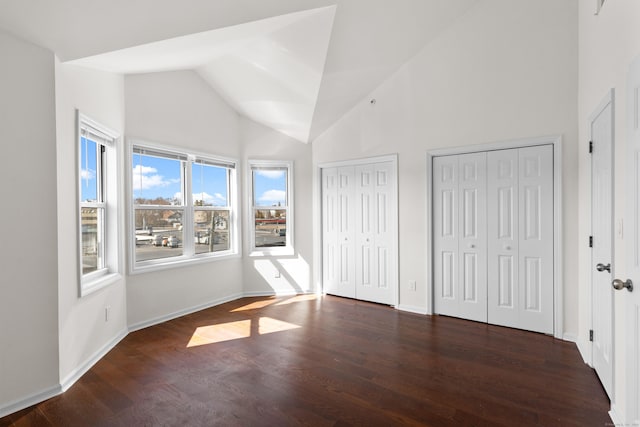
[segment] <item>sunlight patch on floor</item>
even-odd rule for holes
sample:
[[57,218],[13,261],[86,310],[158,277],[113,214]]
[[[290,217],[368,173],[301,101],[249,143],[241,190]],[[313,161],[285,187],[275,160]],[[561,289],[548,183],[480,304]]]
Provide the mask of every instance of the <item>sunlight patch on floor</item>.
[[274,305],[278,306],[285,305],[297,302],[308,301],[312,301],[317,299],[317,295],[313,294],[307,294],[303,295],[299,295],[288,299],[277,303],[277,304]]
[[262,317],[258,319],[257,325],[252,325],[251,319],[220,324],[198,327],[193,334],[186,348],[188,348],[251,337],[252,333],[252,329],[257,329],[257,334],[262,335],[290,330],[300,328],[301,326],[268,317]]
[[254,302],[238,308],[231,310],[231,312],[238,312],[250,310],[263,308],[277,302],[277,300],[273,298],[265,300],[263,300]]

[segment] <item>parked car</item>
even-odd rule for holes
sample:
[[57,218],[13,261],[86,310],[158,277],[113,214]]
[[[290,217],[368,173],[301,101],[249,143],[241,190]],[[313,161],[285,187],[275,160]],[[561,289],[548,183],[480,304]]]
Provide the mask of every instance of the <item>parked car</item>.
[[175,236],[170,236],[167,241],[167,242],[166,246],[173,248],[177,248],[179,245],[179,239]]
[[158,234],[154,236],[153,235],[152,242],[151,240],[153,246],[161,246],[163,243],[163,239],[162,235]]

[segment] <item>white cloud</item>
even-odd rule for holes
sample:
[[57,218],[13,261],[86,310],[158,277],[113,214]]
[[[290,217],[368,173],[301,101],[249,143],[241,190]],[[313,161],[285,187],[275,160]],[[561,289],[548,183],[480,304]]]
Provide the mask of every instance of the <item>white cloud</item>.
[[267,190],[257,199],[261,202],[272,204],[280,203],[284,205],[286,197],[286,192],[282,190]]
[[161,175],[157,174],[157,169],[155,168],[141,165],[137,165],[133,168],[132,177],[135,190],[145,190],[157,187],[166,187],[180,181],[177,179],[166,179]]
[[258,170],[256,171],[257,175],[265,177],[269,179],[278,179],[284,176],[285,171],[283,170]]
[[205,204],[212,205],[221,205],[226,204],[226,198],[220,193],[216,193],[212,195],[205,192],[201,193],[193,194],[193,198],[194,202],[198,200],[204,200]]
[[84,180],[91,180],[95,178],[96,176],[95,171],[90,169],[82,169],[81,172],[81,179]]

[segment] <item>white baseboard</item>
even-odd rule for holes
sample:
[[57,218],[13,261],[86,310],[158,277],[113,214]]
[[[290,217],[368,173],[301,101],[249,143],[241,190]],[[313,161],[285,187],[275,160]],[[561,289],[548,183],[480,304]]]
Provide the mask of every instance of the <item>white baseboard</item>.
[[245,295],[241,293],[237,293],[202,304],[174,312],[148,320],[131,325],[130,324],[128,329],[130,333],[139,330],[162,323],[209,308],[242,298]]
[[609,413],[608,413],[612,421],[614,426],[625,426],[627,425],[631,426],[631,424],[629,424],[625,423],[623,417],[621,417],[619,412],[617,410],[616,406],[612,401],[611,407]]
[[97,351],[87,360],[81,365],[75,369],[64,379],[60,382],[61,392],[65,392],[83,376],[87,372],[101,359],[123,339],[128,335],[127,329],[123,330],[116,336]]
[[586,364],[590,366],[592,365],[592,351],[590,343],[588,341],[586,342],[582,340],[576,340],[576,344],[580,354]]
[[18,400],[11,402],[4,406],[0,407],[0,418],[42,402],[53,397],[54,397],[62,392],[60,385],[56,385],[40,392]]
[[428,314],[427,309],[422,307],[418,307],[405,305],[398,305],[396,308],[401,311],[404,311],[413,313],[417,314],[426,315]]
[[241,297],[259,297],[282,296],[293,296],[302,294],[306,294],[311,293],[307,291],[303,291],[299,292],[295,290],[273,290],[269,291],[252,291],[244,292]]
[[572,343],[577,343],[577,335],[572,333],[564,333],[563,337],[561,338],[565,341],[574,342]]

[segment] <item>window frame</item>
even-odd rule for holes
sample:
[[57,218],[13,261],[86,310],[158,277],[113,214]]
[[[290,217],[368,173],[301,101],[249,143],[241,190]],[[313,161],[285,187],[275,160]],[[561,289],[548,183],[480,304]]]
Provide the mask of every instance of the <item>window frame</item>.
[[[118,158],[120,135],[116,132],[76,110],[76,164],[77,246],[79,297],[85,296],[111,284],[120,278],[118,233],[119,227],[118,198]],[[99,265],[97,270],[86,273],[83,270],[83,238],[82,211],[86,208],[94,208],[98,210],[98,222],[97,226],[98,244],[98,255]],[[82,148],[83,138],[96,143],[96,202],[82,202]]]
[[[262,160],[248,159],[247,172],[247,231],[248,240],[247,247],[249,256],[281,256],[294,255],[295,251],[294,244],[295,240],[294,215],[294,162],[287,160]],[[278,210],[286,210],[286,235],[285,246],[263,247],[255,247],[255,232],[256,210],[264,210],[265,207],[255,206],[254,183],[254,170],[265,169],[272,169],[274,168],[281,168],[286,169],[287,173],[286,186],[286,206],[279,206]]]
[[[227,259],[236,258],[240,256],[238,217],[238,192],[237,177],[239,166],[237,159],[194,151],[189,149],[170,146],[137,139],[128,139],[128,171],[127,175],[129,230],[129,274],[135,274],[172,268],[183,265]],[[182,201],[181,205],[154,205],[136,204],[134,199],[133,170],[134,150],[137,148],[159,155],[165,154],[169,158],[178,158],[181,162],[181,181]],[[139,261],[136,260],[136,234],[135,213],[139,209],[182,210],[182,255],[177,256]],[[216,165],[227,167],[227,207],[208,207],[196,206],[193,198],[192,165],[200,161],[210,165]],[[196,208],[206,210],[224,210],[229,211],[229,249],[215,252],[195,253],[195,235],[194,218]]]

